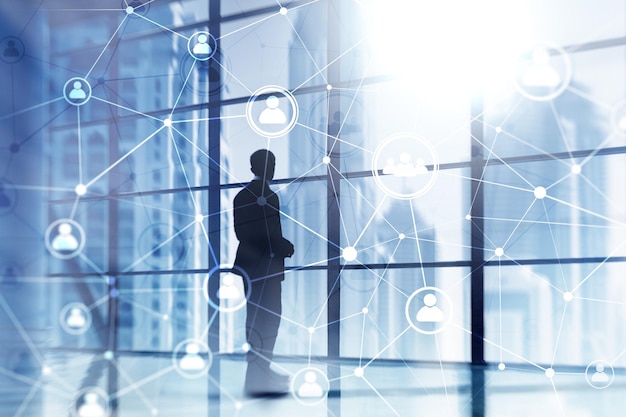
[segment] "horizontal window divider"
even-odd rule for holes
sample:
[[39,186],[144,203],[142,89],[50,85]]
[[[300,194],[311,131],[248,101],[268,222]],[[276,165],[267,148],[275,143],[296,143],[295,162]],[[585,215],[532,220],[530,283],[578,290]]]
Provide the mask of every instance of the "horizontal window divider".
[[[487,267],[500,266],[533,265],[591,264],[606,263],[626,263],[626,255],[616,257],[596,257],[574,258],[548,258],[510,260],[512,259],[484,261],[483,266]],[[416,262],[404,262],[388,264],[384,263],[360,264],[345,264],[338,267],[343,270],[370,270],[432,268],[456,268],[471,267],[471,260],[462,261]],[[101,272],[69,273],[61,272],[46,274],[47,278],[74,278],[112,276],[118,277],[156,275],[205,274],[211,271],[207,267],[197,269],[161,270],[150,270],[118,272],[110,271]],[[336,267],[325,265],[308,266],[289,266],[284,269],[289,272],[308,271],[323,271]]]

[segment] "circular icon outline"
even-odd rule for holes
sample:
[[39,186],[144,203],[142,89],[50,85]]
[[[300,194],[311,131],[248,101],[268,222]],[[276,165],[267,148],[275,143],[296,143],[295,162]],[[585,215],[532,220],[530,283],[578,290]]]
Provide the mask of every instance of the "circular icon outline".
[[[73,258],[77,256],[81,253],[85,246],[85,233],[81,225],[75,221],[71,219],[67,218],[63,218],[55,221],[48,226],[46,230],[44,239],[46,247],[51,254],[55,257],[59,259],[65,260]],[[54,249],[50,241],[51,234],[53,229],[57,226],[64,223],[65,224],[69,224],[74,227],[78,231],[79,239],[79,244],[77,248],[73,251],[67,254],[63,254]]]
[[[187,51],[195,60],[200,61],[206,61],[212,58],[215,54],[217,50],[217,40],[210,32],[206,31],[198,31],[191,35],[188,40],[187,45]],[[200,57],[195,54],[193,50],[198,43],[194,43],[194,46],[192,46],[192,42],[196,42],[199,36],[206,36],[207,38],[206,43],[211,49],[209,53],[206,57]]]
[[[323,371],[318,368],[312,366],[308,366],[299,370],[291,377],[290,384],[290,391],[293,397],[301,404],[307,406],[315,406],[320,404],[327,399],[330,389],[330,383],[327,376]],[[325,387],[320,386],[323,391],[323,396],[316,398],[312,398],[310,402],[305,398],[298,395],[295,385],[296,381],[298,380],[300,375],[308,373],[306,372],[313,372],[319,376],[322,375]]]
[[[451,321],[453,314],[453,305],[450,298],[447,293],[439,288],[431,286],[426,286],[414,291],[409,297],[405,305],[405,316],[411,327],[418,332],[423,334],[430,335],[436,334],[441,332],[447,328]],[[422,329],[413,321],[413,317],[410,313],[410,306],[412,301],[420,294],[427,291],[431,292],[435,292],[442,295],[449,307],[449,312],[441,325],[435,330],[426,330]]]
[[[180,230],[171,223],[160,222],[151,224],[144,228],[137,239],[137,244],[136,249],[143,262],[152,268],[161,269],[167,267],[160,264],[166,262],[155,258],[156,251],[171,245],[171,266],[178,266],[185,258],[188,252],[187,243]],[[161,226],[167,228],[167,233],[162,234],[166,238],[156,247],[152,247],[144,248],[146,240],[150,244],[148,234],[154,230],[160,231]]]
[[[586,367],[585,372],[585,378],[587,383],[593,388],[599,390],[605,389],[609,387],[613,383],[615,376],[615,371],[612,365],[608,362],[604,360],[594,360]],[[601,386],[596,383],[594,384],[595,381],[593,381],[589,371],[593,369],[590,368],[598,369],[595,366],[602,365],[609,368],[611,371],[611,376],[606,384]]]
[[[203,282],[203,294],[205,299],[211,307],[222,312],[234,312],[244,307],[247,303],[250,297],[252,284],[251,280],[246,272],[241,268],[235,265],[221,264],[212,268],[208,273]],[[227,272],[231,274],[241,276],[244,281],[244,287],[245,293],[240,303],[232,307],[221,306],[220,304],[215,302],[209,294],[208,290],[209,286],[209,282],[212,276],[216,276],[219,277],[221,272]]]
[[[67,333],[73,335],[80,335],[86,333],[90,328],[93,322],[92,314],[90,310],[84,303],[78,302],[72,302],[65,305],[61,310],[59,314],[59,321],[63,330]],[[84,314],[85,318],[85,323],[83,326],[76,328],[71,327],[67,322],[68,311],[69,312],[74,309],[78,309]]]
[[[438,177],[439,171],[439,160],[438,155],[434,147],[426,140],[416,135],[408,133],[397,133],[386,138],[383,142],[379,144],[374,153],[372,160],[372,172],[376,183],[381,190],[391,197],[402,200],[410,200],[418,197],[428,192],[434,185]],[[399,193],[390,189],[385,185],[380,177],[379,161],[380,155],[387,146],[398,139],[409,139],[416,142],[425,147],[431,155],[432,161],[432,174],[426,185],[422,187],[417,191],[410,193]]]
[[[334,151],[329,152],[326,146],[327,142],[326,137],[335,138],[332,136],[327,136],[326,132],[328,124],[330,118],[334,118],[335,114],[330,115],[328,111],[329,110],[328,103],[331,98],[341,100],[343,97],[351,101],[349,112],[355,112],[361,109],[365,114],[367,111],[362,101],[353,93],[340,90],[331,90],[318,98],[312,103],[308,111],[307,122],[307,126],[315,126],[316,123],[312,120],[315,112],[320,108],[322,104],[325,104],[324,108],[323,117],[325,121],[325,127],[319,130],[307,129],[307,136],[314,148],[326,156],[331,155],[337,155]],[[340,133],[339,137],[335,140],[343,144],[340,154],[337,154],[342,158],[354,155],[365,148],[365,134],[360,135],[362,140],[361,143],[352,143],[342,138]],[[363,127],[360,132],[365,132],[369,131],[369,119],[366,115],[362,121]],[[324,142],[321,146],[315,138],[316,134],[324,137]],[[343,127],[347,118],[347,114],[344,114],[342,126]],[[353,109],[356,104],[360,109]],[[345,150],[347,146],[349,150]]]
[[104,406],[105,410],[104,417],[109,417],[111,413],[110,401],[109,397],[106,392],[102,389],[98,387],[92,386],[88,386],[90,387],[85,387],[78,391],[70,408],[70,410],[72,417],[81,417],[78,411],[77,406],[77,401],[87,393],[93,393],[98,395],[103,401]]
[[[185,378],[192,379],[196,379],[208,374],[213,362],[213,355],[207,344],[201,340],[192,338],[188,338],[178,343],[172,352],[172,362],[176,372]],[[203,368],[196,372],[190,372],[185,370],[180,367],[179,359],[177,357],[185,346],[190,344],[192,343],[198,346],[199,350],[205,349],[207,353],[207,357]]]
[[[284,88],[276,85],[267,85],[255,91],[248,100],[246,107],[246,119],[251,128],[259,135],[269,138],[275,138],[283,136],[292,130],[296,125],[299,115],[299,107],[295,98],[291,92]],[[283,128],[275,132],[268,132],[257,125],[252,116],[253,104],[258,100],[261,95],[265,95],[270,93],[278,93],[284,96],[289,101],[292,111],[291,117],[290,119]]]
[[[73,77],[68,80],[64,85],[63,90],[63,94],[64,98],[69,104],[77,107],[85,104],[91,99],[92,93],[92,88],[88,81],[81,77]],[[71,83],[73,86],[75,82],[80,82],[80,86],[82,87],[86,86],[85,98],[81,99],[80,101],[76,101],[69,97],[68,92],[68,86],[69,88]],[[75,85],[73,88],[75,89]]]
[[572,63],[570,55],[566,52],[564,48],[551,42],[543,41],[539,41],[534,43],[531,47],[527,48],[526,53],[530,53],[534,50],[540,49],[551,50],[555,50],[562,60],[565,67],[563,78],[558,88],[551,92],[545,95],[533,94],[526,91],[519,81],[517,71],[513,79],[515,87],[520,94],[529,99],[535,101],[550,101],[562,94],[566,90],[570,83],[572,78]]
[[[24,58],[25,54],[25,46],[23,42],[19,37],[11,36],[6,36],[0,40],[0,45],[4,45],[5,41],[7,43],[16,41],[20,47],[15,49],[19,52],[18,53],[15,60],[7,60],[6,50],[0,55],[0,59],[4,62],[11,65],[20,62]],[[15,45],[11,46],[15,48]]]

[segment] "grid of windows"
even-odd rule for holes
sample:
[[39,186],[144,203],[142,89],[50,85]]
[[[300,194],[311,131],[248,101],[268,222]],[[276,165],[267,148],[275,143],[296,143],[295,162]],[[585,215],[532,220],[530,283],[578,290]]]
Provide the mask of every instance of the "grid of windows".
[[[233,228],[232,200],[250,178],[249,155],[258,148],[270,148],[277,156],[276,178],[272,186],[280,195],[284,234],[297,245],[283,284],[283,315],[276,353],[283,358],[371,361],[381,360],[527,367],[542,372],[570,366],[584,378],[594,360],[622,368],[626,336],[619,328],[624,313],[626,196],[625,177],[624,31],[622,2],[608,0],[576,6],[569,22],[553,18],[566,6],[533,1],[522,10],[507,9],[486,0],[470,8],[459,0],[453,8],[367,0],[269,1],[198,0],[131,2],[44,0],[38,5],[0,11],[9,24],[2,38],[2,80],[11,90],[10,98],[0,100],[0,122],[7,135],[1,149],[6,168],[0,176],[0,215],[14,223],[6,229],[0,283],[13,296],[0,299],[3,308],[36,345],[46,349],[176,355],[184,341],[197,341],[202,355],[243,356],[245,349],[245,309],[226,310],[210,301],[233,261],[237,244]],[[29,291],[49,317],[33,319],[18,302]],[[22,339],[8,337],[9,351],[19,352]],[[281,97],[273,107],[268,94]]]

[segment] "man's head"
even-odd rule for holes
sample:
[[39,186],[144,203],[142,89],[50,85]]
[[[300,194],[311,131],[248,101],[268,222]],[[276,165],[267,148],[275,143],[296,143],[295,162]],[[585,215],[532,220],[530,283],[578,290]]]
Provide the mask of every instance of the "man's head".
[[275,167],[275,158],[274,154],[270,151],[266,149],[261,149],[256,151],[252,154],[250,158],[251,170],[254,174],[268,181],[273,179]]

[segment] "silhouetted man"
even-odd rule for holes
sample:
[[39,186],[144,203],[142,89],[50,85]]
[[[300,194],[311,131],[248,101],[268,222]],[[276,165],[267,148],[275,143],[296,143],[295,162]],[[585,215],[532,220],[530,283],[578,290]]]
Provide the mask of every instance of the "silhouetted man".
[[275,344],[281,317],[281,283],[284,278],[284,257],[291,257],[294,252],[294,245],[282,236],[280,217],[279,197],[268,186],[274,175],[275,159],[273,153],[268,150],[258,150],[251,155],[250,160],[251,168],[254,178],[234,199],[234,227],[239,243],[234,266],[246,272],[252,283],[247,304],[246,333],[250,350],[247,354],[248,365],[246,373],[245,390],[248,395],[270,395],[287,393],[289,389],[288,377],[277,373],[270,369]]

